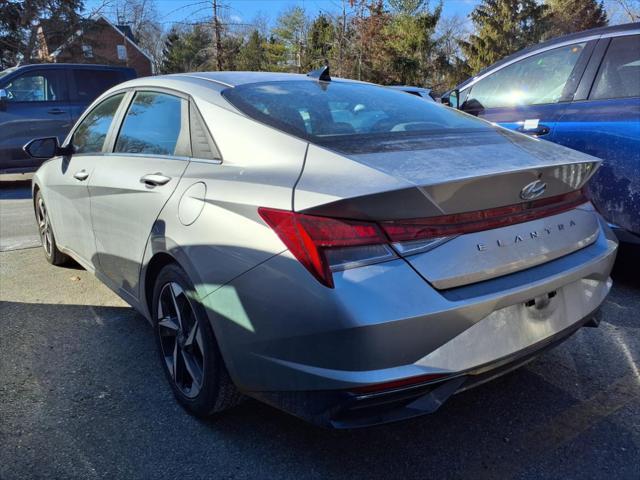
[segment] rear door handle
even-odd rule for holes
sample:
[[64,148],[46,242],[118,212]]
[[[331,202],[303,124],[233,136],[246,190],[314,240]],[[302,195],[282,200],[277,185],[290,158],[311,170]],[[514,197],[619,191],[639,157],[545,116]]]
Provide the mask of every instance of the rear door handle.
[[55,115],[58,115],[68,113],[64,110],[59,108],[53,108],[49,110],[48,109],[47,113]]
[[159,173],[148,174],[141,177],[140,181],[148,186],[160,186],[164,185],[170,181],[172,177],[165,176],[161,173],[157,172]]
[[89,173],[85,171],[87,170],[82,169],[74,174],[74,178],[80,181],[82,181],[86,180],[89,176]]

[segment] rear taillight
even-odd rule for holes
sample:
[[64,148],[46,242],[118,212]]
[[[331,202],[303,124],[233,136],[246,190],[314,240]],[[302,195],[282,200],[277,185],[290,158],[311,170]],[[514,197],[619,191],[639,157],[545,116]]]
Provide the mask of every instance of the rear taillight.
[[560,213],[574,208],[588,201],[581,190],[569,193],[523,203],[482,210],[417,219],[385,221],[379,223],[392,242],[411,242],[416,240],[437,238],[487,230],[529,221]]
[[332,268],[355,262],[361,264],[368,259],[384,257],[385,260],[396,256],[387,245],[388,241],[378,225],[374,223],[314,216],[287,211],[261,207],[258,211],[261,217],[277,234],[290,251],[320,282],[329,287],[333,287]]
[[285,210],[260,207],[258,211],[261,217],[275,232],[294,256],[323,284],[332,288],[334,271],[386,261],[397,257],[396,253],[405,256],[431,249],[457,235],[491,229],[524,222],[564,212],[588,201],[580,190],[570,193],[529,202],[483,210],[417,219],[370,222],[308,215]]

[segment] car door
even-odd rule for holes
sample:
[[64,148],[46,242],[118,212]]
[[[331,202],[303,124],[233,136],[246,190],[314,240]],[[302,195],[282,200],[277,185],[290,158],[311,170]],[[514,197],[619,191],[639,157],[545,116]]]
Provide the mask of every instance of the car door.
[[461,91],[461,109],[502,126],[549,140],[553,140],[555,127],[574,91],[593,47],[593,42],[578,42],[527,55],[523,58],[487,74]]
[[38,166],[42,160],[29,159],[22,148],[30,139],[55,135],[62,143],[73,123],[68,101],[68,89],[64,70],[56,68],[29,70],[22,74],[7,81],[0,88],[4,88],[7,94],[4,111],[0,112],[0,157],[3,161],[3,169],[13,169],[28,170]]
[[601,39],[596,50],[600,50],[602,55],[594,55],[572,102],[564,112],[558,124],[556,142],[571,148],[596,156],[605,160],[590,183],[591,196],[599,209],[609,221],[640,236],[640,34],[630,34],[611,38]]
[[100,271],[113,288],[137,298],[139,271],[148,237],[159,213],[175,189],[189,161],[190,143],[187,99],[170,92],[151,90],[140,90],[135,92],[113,144],[112,153],[102,158],[91,177],[89,183],[93,227]]
[[46,165],[47,190],[46,197],[58,244],[65,249],[70,250],[83,265],[90,269],[95,269],[95,241],[91,222],[88,182],[104,150],[107,139],[113,127],[113,121],[125,96],[124,92],[108,97],[93,108],[82,120],[75,129],[69,140],[74,147],[74,153]]

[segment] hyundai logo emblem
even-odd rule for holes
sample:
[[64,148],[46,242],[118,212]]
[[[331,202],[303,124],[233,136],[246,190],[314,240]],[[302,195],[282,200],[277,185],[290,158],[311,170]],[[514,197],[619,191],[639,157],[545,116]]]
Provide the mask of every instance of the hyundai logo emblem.
[[542,195],[545,191],[547,187],[546,183],[540,180],[536,180],[523,187],[520,193],[520,198],[524,200],[532,200]]

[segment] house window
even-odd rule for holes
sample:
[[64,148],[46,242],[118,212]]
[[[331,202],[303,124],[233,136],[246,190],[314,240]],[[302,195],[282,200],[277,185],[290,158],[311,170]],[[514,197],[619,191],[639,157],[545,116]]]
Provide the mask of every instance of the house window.
[[125,45],[117,45],[117,56],[119,60],[126,60],[127,58],[127,54],[126,50]]
[[94,58],[92,46],[90,45],[82,45],[82,50],[84,58]]

